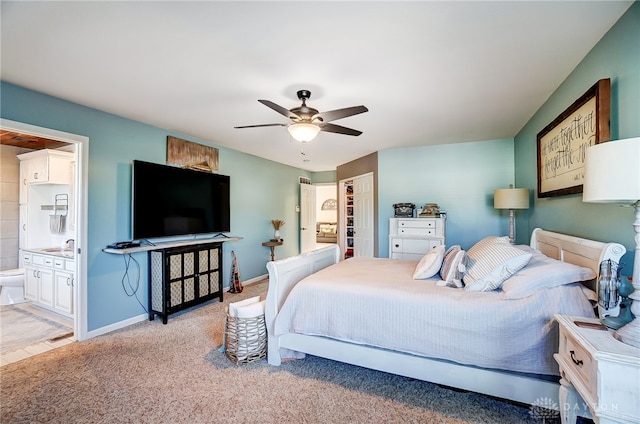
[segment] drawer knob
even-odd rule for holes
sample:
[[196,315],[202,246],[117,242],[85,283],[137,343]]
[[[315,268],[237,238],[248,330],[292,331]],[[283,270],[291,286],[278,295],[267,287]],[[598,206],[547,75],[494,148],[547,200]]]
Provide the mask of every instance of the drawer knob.
[[583,365],[583,361],[581,360],[576,359],[575,355],[575,351],[571,350],[570,352],[572,361],[577,365],[581,367]]

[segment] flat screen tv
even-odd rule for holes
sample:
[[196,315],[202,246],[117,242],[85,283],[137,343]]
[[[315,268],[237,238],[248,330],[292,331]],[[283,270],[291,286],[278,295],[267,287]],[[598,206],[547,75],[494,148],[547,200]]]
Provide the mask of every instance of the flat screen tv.
[[132,240],[142,240],[146,239],[230,232],[230,176],[223,175],[134,160],[132,176]]

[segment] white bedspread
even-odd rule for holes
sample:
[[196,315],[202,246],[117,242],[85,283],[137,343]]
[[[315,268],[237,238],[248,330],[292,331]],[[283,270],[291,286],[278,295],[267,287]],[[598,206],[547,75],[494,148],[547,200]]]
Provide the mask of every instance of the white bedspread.
[[540,291],[526,299],[502,300],[499,291],[482,293],[466,292],[462,289],[437,286],[435,280],[412,280],[412,274],[417,262],[372,258],[352,258],[320,271],[304,279],[294,287],[275,320],[274,334],[295,333],[324,336],[347,341],[488,368],[539,374],[558,375],[558,367],[553,358],[558,346],[557,326],[553,323],[553,313],[559,313],[577,316],[594,317],[591,306],[578,283]]

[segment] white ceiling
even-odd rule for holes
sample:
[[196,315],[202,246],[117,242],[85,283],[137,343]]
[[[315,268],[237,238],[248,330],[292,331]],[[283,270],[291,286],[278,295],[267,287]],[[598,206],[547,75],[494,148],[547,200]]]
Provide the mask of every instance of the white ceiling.
[[[1,78],[8,82],[162,128],[173,130],[227,147],[311,171],[335,170],[336,166],[379,150],[403,146],[429,145],[513,137],[633,2],[629,1],[439,2],[284,2],[208,2],[19,2],[1,1]],[[295,93],[302,88],[313,92],[308,105],[322,111],[365,104],[370,112],[333,122],[364,132],[360,137],[323,133],[305,146],[291,140],[284,126],[235,130],[233,126],[270,123],[287,123],[288,119],[256,101],[264,98],[289,109],[300,105]]]

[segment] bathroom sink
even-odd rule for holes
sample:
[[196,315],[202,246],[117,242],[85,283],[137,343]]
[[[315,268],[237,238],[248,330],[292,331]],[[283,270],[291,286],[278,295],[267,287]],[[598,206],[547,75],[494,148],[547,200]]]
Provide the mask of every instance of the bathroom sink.
[[60,248],[43,248],[38,250],[44,253],[49,253],[61,256],[69,257],[73,257],[74,255],[73,249],[69,248],[62,249]]

